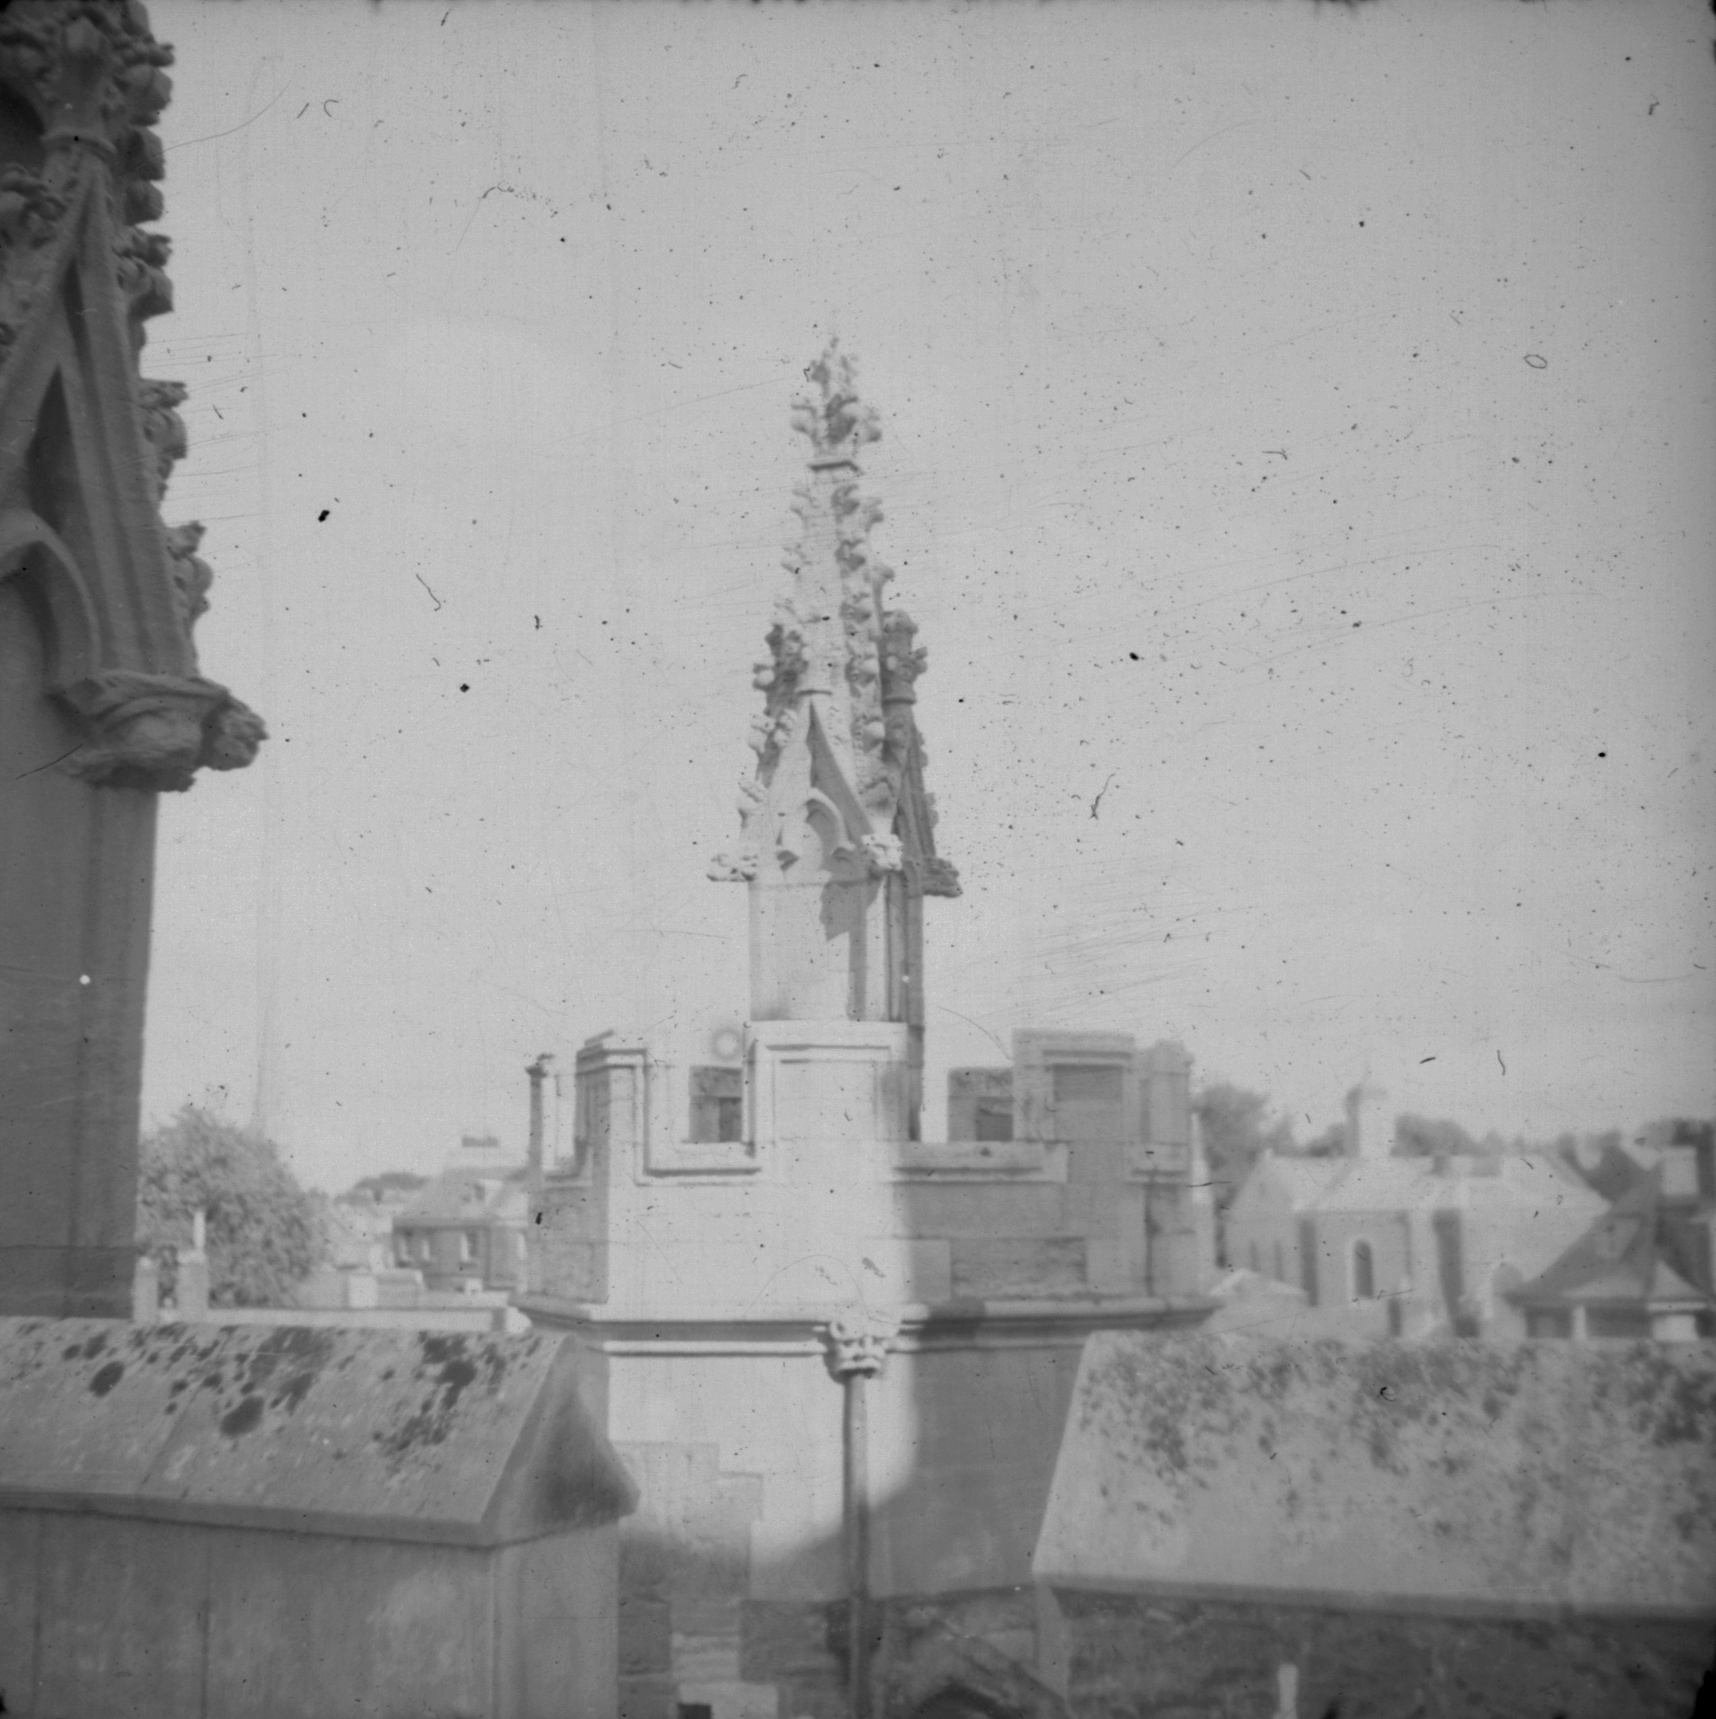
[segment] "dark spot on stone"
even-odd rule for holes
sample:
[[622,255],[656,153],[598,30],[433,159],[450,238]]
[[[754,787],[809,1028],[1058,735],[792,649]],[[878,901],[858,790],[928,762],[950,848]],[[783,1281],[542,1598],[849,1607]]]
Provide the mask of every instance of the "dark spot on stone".
[[261,1421],[264,1410],[263,1398],[253,1394],[244,1397],[220,1422],[220,1430],[224,1435],[235,1438],[243,1435],[254,1429]]
[[169,1397],[176,1397],[188,1388],[188,1380],[178,1379],[173,1382],[169,1388]]
[[274,1400],[274,1406],[283,1408],[289,1413],[296,1410],[314,1383],[316,1376],[314,1372],[305,1371],[291,1377]]
[[206,1375],[202,1382],[202,1388],[213,1390],[220,1390],[225,1382],[221,1371],[215,1370]]
[[449,1411],[453,1408],[464,1388],[473,1382],[476,1377],[476,1368],[470,1361],[461,1359],[447,1363],[441,1370],[440,1380],[445,1389],[443,1408]]
[[63,1352],[63,1359],[69,1362],[78,1359],[82,1353],[80,1345],[74,1344],[67,1347]]
[[96,1332],[83,1346],[83,1355],[87,1358],[92,1358],[102,1352],[106,1348],[107,1337],[105,1332]]
[[118,1384],[124,1375],[124,1366],[115,1360],[102,1367],[92,1378],[89,1388],[92,1394],[103,1397]]

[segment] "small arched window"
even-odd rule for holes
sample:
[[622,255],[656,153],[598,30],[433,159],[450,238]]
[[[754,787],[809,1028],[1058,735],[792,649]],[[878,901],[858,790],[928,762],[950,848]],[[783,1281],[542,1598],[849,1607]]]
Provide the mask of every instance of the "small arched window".
[[1352,1254],[1352,1270],[1354,1299],[1371,1299],[1375,1293],[1374,1266],[1372,1250],[1368,1241],[1361,1240],[1354,1243]]

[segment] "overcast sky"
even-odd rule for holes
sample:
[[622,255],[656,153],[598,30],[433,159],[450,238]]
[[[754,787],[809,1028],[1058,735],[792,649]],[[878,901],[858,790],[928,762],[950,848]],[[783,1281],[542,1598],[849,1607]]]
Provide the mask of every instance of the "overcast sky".
[[1711,17],[1701,0],[825,5],[155,3],[155,30],[179,52],[164,134],[177,313],[152,325],[144,372],[188,382],[191,444],[165,513],[205,519],[217,582],[199,636],[205,670],[265,714],[273,737],[256,766],[164,802],[144,1108],[157,1119],[188,1098],[262,1117],[307,1179],[333,1189],[383,1167],[435,1168],[467,1131],[524,1143],[526,1061],[597,1032],[745,1008],[744,890],[704,881],[707,861],[734,840],[753,689],[803,453],[788,403],[829,332],[838,332],[885,427],[865,470],[887,513],[874,538],[931,653],[918,708],[961,900],[928,903],[932,1060],[996,1063],[1015,1026],[1088,1026],[1182,1039],[1204,1073],[1264,1089],[1312,1133],[1367,1065],[1403,1108],[1533,1135],[1716,1110],[1711,863],[1716,854],[1716,375]]

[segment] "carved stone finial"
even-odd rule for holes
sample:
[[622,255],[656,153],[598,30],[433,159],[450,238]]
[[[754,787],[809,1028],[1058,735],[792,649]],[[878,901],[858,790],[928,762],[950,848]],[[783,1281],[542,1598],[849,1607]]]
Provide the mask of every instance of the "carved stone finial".
[[0,46],[16,88],[34,107],[49,145],[88,145],[108,154],[125,151],[132,128],[152,126],[169,99],[172,84],[163,70],[174,62],[171,49],[153,39],[144,7],[133,0],[14,0],[0,19]]
[[833,1316],[828,1322],[829,1366],[836,1378],[843,1380],[853,1375],[875,1377],[883,1371],[890,1346],[899,1333],[901,1321],[897,1312],[858,1305]]
[[906,612],[897,609],[887,611],[883,619],[881,657],[881,667],[884,700],[890,702],[915,700],[915,683],[927,667],[927,650],[914,644],[918,626]]
[[192,521],[168,530],[166,534],[168,550],[171,557],[175,594],[182,623],[187,633],[208,607],[207,594],[213,582],[212,568],[196,553],[206,530],[200,522]]
[[155,498],[158,505],[164,495],[173,470],[177,462],[185,457],[188,446],[186,427],[176,408],[185,402],[188,392],[184,384],[174,381],[144,379],[139,382],[138,397],[143,417],[144,434],[156,456]]
[[874,411],[861,401],[856,391],[854,365],[839,348],[837,339],[831,339],[823,354],[804,372],[807,380],[817,385],[818,396],[800,395],[793,402],[792,425],[811,440],[814,451],[812,465],[854,462],[858,447],[880,439],[880,427]]

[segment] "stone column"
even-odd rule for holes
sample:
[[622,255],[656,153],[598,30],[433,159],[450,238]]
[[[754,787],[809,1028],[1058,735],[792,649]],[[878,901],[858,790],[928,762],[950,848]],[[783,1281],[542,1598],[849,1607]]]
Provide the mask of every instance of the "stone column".
[[868,1467],[868,1382],[882,1373],[890,1345],[900,1331],[897,1313],[858,1307],[836,1315],[829,1323],[830,1370],[843,1385],[843,1499],[844,1544],[848,1605],[848,1694],[851,1719],[870,1719],[872,1703],[871,1667],[876,1631],[870,1592],[870,1509]]

